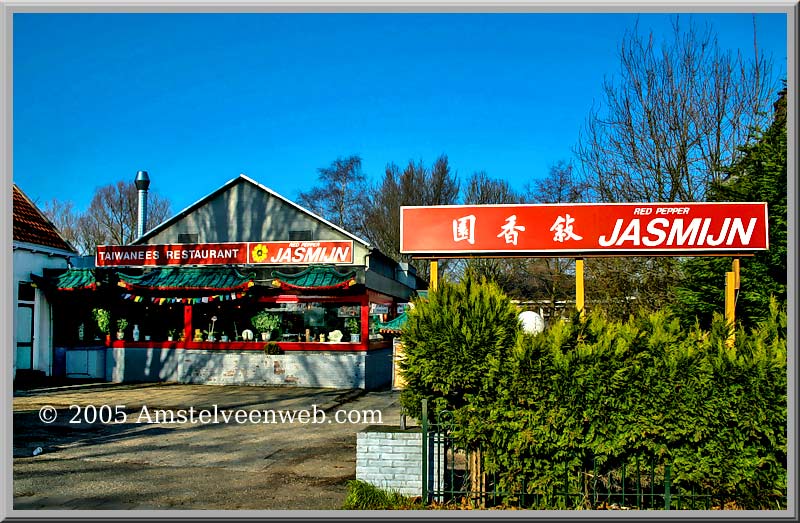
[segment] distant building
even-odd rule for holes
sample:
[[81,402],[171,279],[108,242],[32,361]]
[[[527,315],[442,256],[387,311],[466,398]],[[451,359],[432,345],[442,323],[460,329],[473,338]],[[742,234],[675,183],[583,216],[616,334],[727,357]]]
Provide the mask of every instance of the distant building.
[[43,275],[44,269],[67,269],[70,258],[77,255],[76,251],[63,237],[56,228],[15,183],[13,189],[13,257],[14,349],[14,375],[16,379],[17,371],[36,372],[46,375],[52,375],[53,359],[51,304],[46,295],[33,285],[33,277]]

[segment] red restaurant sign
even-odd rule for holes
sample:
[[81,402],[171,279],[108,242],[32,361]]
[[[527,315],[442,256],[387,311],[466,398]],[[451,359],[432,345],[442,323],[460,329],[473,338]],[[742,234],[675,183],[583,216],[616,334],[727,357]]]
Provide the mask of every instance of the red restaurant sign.
[[278,264],[282,265],[319,263],[346,264],[353,264],[353,241],[305,241],[299,242],[277,241],[229,243],[187,244],[171,244],[124,246],[97,246],[96,266],[161,266],[239,264]]
[[554,255],[623,253],[636,255],[669,254],[739,253],[768,249],[767,203],[628,203],[620,204],[487,205],[458,206],[401,207],[400,253],[432,257],[484,254]]

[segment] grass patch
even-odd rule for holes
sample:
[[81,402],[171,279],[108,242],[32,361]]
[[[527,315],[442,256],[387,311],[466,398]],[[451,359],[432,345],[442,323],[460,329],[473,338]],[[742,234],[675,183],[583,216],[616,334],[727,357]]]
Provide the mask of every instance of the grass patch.
[[345,510],[400,510],[421,509],[425,508],[418,497],[414,498],[403,495],[396,491],[389,491],[381,489],[373,485],[360,480],[352,480],[348,482],[348,494],[342,508]]

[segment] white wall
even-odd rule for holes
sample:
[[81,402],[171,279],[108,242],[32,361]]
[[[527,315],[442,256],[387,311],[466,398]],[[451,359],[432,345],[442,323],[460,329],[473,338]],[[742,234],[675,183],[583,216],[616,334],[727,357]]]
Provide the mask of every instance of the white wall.
[[[31,282],[31,272],[42,277],[44,268],[67,268],[66,252],[39,246],[30,246],[14,242],[13,256],[13,279],[12,286],[13,290],[14,320],[13,325],[14,331],[12,341],[16,344],[18,286],[19,282]],[[33,369],[43,371],[48,375],[52,375],[53,356],[51,306],[41,289],[36,289],[34,308]],[[14,368],[16,374],[16,345],[12,348],[14,355]],[[40,252],[31,252],[35,249]]]

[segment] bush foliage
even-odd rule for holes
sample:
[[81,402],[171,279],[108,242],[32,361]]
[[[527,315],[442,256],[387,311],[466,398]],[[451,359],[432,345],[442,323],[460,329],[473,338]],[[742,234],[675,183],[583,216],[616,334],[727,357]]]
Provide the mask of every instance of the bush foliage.
[[408,384],[399,397],[407,412],[412,416],[420,417],[421,398],[429,398],[432,414],[444,409],[455,411],[470,403],[481,402],[486,394],[493,394],[499,380],[498,371],[504,357],[508,355],[520,331],[517,309],[496,284],[467,277],[461,283],[441,282],[437,290],[430,293],[428,299],[416,300],[414,308],[409,310],[407,322],[403,330],[404,357],[399,366]]
[[786,345],[786,313],[772,300],[767,317],[751,331],[737,330],[734,346],[725,345],[728,331],[721,316],[715,315],[710,330],[682,328],[678,319],[667,312],[641,313],[625,322],[611,321],[595,310],[582,322],[576,315],[571,322],[556,322],[538,336],[519,333],[512,305],[491,286],[469,282],[462,287],[448,285],[430,295],[430,302],[420,302],[409,319],[410,344],[403,333],[407,356],[405,374],[409,387],[403,397],[409,411],[424,396],[439,409],[451,409],[459,428],[453,432],[465,448],[483,448],[485,470],[497,473],[500,491],[519,492],[523,483],[528,493],[543,492],[564,477],[565,466],[575,477],[591,472],[595,458],[607,471],[623,464],[648,463],[671,464],[673,483],[683,489],[699,489],[747,508],[775,508],[773,496],[786,496],[787,386]]

